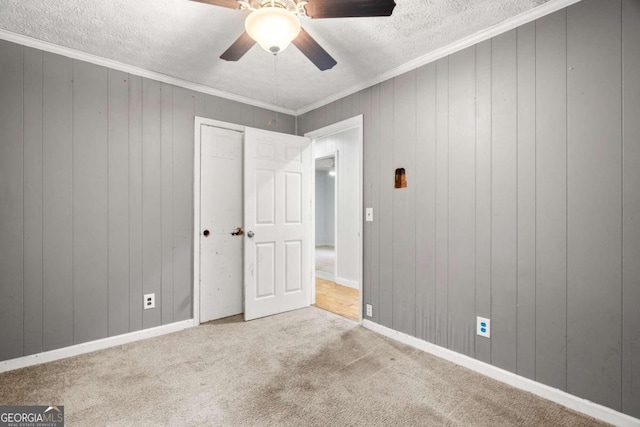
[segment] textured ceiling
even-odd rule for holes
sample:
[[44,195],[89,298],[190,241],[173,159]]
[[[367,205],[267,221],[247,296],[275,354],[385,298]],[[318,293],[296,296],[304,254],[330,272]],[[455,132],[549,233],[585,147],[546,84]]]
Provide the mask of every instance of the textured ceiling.
[[238,62],[226,62],[217,58],[243,32],[244,12],[183,0],[0,0],[0,29],[70,48],[266,103],[293,110],[299,109],[368,81],[408,62],[546,2],[548,0],[396,0],[397,5],[391,17],[304,20],[301,25],[339,62],[333,69],[321,72],[292,45],[275,58],[256,45]]

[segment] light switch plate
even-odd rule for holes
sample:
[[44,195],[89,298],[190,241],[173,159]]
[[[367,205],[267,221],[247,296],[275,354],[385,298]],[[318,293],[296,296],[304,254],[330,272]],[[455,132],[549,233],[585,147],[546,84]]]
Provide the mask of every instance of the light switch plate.
[[372,222],[373,220],[373,208],[366,208],[365,220],[368,222]]

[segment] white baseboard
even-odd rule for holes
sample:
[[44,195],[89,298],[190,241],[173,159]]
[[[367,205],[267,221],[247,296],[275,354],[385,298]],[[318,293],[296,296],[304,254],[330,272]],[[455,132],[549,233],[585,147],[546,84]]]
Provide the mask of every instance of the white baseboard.
[[366,328],[385,336],[459,365],[522,390],[526,391],[597,419],[617,426],[630,427],[640,427],[640,420],[612,409],[575,396],[563,391],[537,382],[467,356],[391,329],[364,318],[362,325]]
[[325,272],[318,270],[315,273],[315,277],[318,278],[329,281],[334,282],[335,282],[335,275],[332,273]]
[[315,246],[318,247],[326,246],[334,248],[334,243],[328,243],[316,242]]
[[340,285],[352,288],[357,289],[359,290],[360,286],[359,287],[359,282],[342,278],[338,277],[336,277],[335,283],[339,284]]
[[164,335],[193,327],[194,323],[193,319],[187,320],[133,332],[88,342],[26,356],[21,357],[0,362],[0,373],[62,359],[121,345],[153,337]]

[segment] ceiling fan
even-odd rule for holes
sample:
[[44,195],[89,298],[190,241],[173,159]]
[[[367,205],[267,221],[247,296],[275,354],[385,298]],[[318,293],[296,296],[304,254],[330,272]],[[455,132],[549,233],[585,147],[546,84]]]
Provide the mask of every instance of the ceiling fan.
[[295,46],[318,68],[323,71],[332,68],[337,62],[300,26],[300,18],[320,19],[327,18],[390,16],[396,4],[394,0],[191,0],[202,3],[250,12],[245,21],[245,31],[219,58],[229,61],[237,61],[257,42],[263,49],[275,55],[285,49],[291,43]]

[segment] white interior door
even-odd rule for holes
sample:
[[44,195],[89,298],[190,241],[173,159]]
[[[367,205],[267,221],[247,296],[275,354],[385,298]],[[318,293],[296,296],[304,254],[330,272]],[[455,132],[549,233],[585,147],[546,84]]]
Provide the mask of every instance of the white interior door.
[[247,128],[245,132],[244,173],[245,206],[244,221],[246,234],[244,251],[245,321],[308,306],[310,301],[312,243],[311,210],[313,192],[311,188],[312,161],[311,142],[306,138]]
[[230,234],[240,226],[243,220],[242,173],[243,158],[242,149],[243,133],[210,126],[201,126],[201,168],[200,263],[200,321],[204,322],[243,313],[243,280],[242,255],[243,237]]

